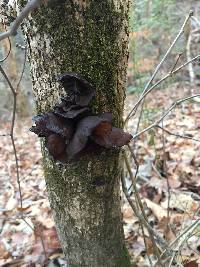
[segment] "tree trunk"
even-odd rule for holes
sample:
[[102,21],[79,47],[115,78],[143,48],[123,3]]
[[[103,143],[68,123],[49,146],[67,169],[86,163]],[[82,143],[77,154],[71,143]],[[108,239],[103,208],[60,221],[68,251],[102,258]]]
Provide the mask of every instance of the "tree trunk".
[[[32,14],[32,18],[23,26],[29,40],[31,71],[35,98],[38,113],[49,111],[56,104],[63,93],[56,81],[56,76],[65,72],[73,71],[81,74],[93,84],[96,89],[96,96],[92,108],[95,113],[106,111],[112,112],[114,119],[113,125],[121,128],[125,91],[125,80],[128,54],[127,50],[128,36],[128,0],[71,0],[66,1],[58,0],[53,0]],[[130,266],[129,256],[125,247],[120,206],[120,150],[116,149],[104,151],[91,156],[85,156],[78,161],[64,166],[52,160],[43,147],[44,163],[44,170],[49,198],[59,236],[69,267],[75,266],[102,267],[123,267]]]

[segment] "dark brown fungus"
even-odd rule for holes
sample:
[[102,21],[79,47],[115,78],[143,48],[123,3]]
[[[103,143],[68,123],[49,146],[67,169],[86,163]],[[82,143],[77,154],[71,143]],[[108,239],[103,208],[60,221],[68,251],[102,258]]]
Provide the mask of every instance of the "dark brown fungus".
[[73,122],[72,122],[68,120],[68,121],[55,115],[54,113],[50,112],[48,113],[44,113],[33,117],[33,121],[35,122],[35,126],[32,126],[30,130],[31,131],[35,133],[40,137],[46,137],[53,133],[57,134],[67,139],[70,139],[73,133]]
[[86,145],[87,142],[90,135],[91,137],[92,133],[92,132],[104,119],[100,117],[96,116],[88,116],[79,121],[77,125],[76,130],[74,134],[72,139],[67,148],[67,154],[70,159],[72,158],[82,150],[83,150]]
[[87,107],[81,107],[76,105],[72,105],[72,106],[66,109],[67,108],[61,107],[55,107],[53,112],[55,113],[55,114],[68,119],[79,118],[83,117],[84,116],[89,115],[90,111],[89,113],[89,108]]
[[123,131],[122,129],[112,127],[112,114],[107,112],[99,114],[93,114],[89,106],[90,102],[95,95],[93,86],[84,78],[80,74],[68,72],[58,77],[58,81],[62,84],[67,94],[66,97],[61,98],[61,103],[54,106],[52,112],[45,113],[32,117],[35,124],[30,130],[39,136],[45,138],[45,145],[50,155],[56,160],[62,163],[65,163],[73,159],[78,159],[85,154],[94,152],[98,149],[99,153],[104,149],[110,149],[114,147],[120,147],[127,144],[132,139],[132,135]]
[[84,77],[77,73],[72,72],[68,72],[61,75],[59,76],[57,80],[61,83],[65,90],[68,94],[68,98],[71,102],[83,107],[83,106],[87,106],[94,96],[95,92],[93,87]]
[[100,134],[96,134],[96,130],[95,132],[92,136],[93,140],[98,144],[106,148],[119,147],[121,147],[128,144],[132,138],[132,135],[123,131],[124,130],[114,127],[112,127],[112,129],[109,133],[107,130],[107,133],[99,135]]
[[48,150],[48,151],[55,159],[61,154],[65,151],[66,144],[65,143],[65,139],[56,134],[53,134],[49,135],[46,139],[46,144],[45,142],[46,147]]

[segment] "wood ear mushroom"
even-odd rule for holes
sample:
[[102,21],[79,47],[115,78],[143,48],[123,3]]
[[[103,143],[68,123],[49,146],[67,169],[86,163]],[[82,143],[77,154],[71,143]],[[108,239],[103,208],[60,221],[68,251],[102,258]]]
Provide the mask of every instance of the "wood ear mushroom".
[[121,129],[112,126],[112,113],[93,114],[89,106],[90,102],[95,96],[95,91],[92,85],[78,73],[66,73],[58,77],[58,80],[64,88],[68,96],[61,98],[61,103],[54,106],[52,111],[50,112],[37,115],[32,119],[36,124],[29,129],[37,135],[45,138],[45,146],[52,157],[57,161],[64,163],[82,156],[88,152],[87,146],[95,150],[98,146],[104,149],[110,149],[116,147],[120,147],[129,143],[132,138],[131,134],[125,132]]

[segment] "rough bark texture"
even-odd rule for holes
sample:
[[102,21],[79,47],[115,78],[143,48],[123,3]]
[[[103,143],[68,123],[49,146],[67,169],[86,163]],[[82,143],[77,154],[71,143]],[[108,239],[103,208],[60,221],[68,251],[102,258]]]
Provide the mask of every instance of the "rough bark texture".
[[[32,14],[32,18],[24,26],[24,31],[27,33],[30,47],[30,59],[34,93],[38,113],[50,110],[58,101],[63,92],[55,80],[56,76],[67,71],[78,72],[85,76],[96,88],[96,98],[92,105],[93,112],[111,111],[114,117],[114,125],[118,127],[122,126],[122,116],[124,100],[124,89],[127,60],[128,24],[128,0],[93,0],[87,1],[79,0],[67,1],[57,0],[49,3]],[[45,177],[51,205],[54,212],[54,216],[58,232],[69,266],[107,267],[122,267],[131,266],[124,242],[120,204],[119,180],[120,172],[120,151],[115,149],[84,157],[78,162],[71,163],[63,166],[53,161],[48,157],[47,153],[43,148]],[[100,180],[101,185],[96,187]]]

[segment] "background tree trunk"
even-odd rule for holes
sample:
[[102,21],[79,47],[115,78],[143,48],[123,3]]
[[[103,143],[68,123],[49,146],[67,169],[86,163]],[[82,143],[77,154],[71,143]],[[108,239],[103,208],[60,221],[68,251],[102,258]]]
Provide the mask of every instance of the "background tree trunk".
[[[86,0],[71,0],[64,1],[60,0],[52,1],[32,14],[32,18],[23,26],[29,42],[31,70],[35,99],[38,113],[49,111],[56,104],[63,93],[56,81],[56,75],[71,71],[80,73],[93,84],[96,89],[96,97],[92,108],[94,112],[111,111],[114,118],[114,126],[122,127],[122,116],[125,93],[125,80],[128,54],[127,50],[128,36],[128,0]],[[102,152],[96,155],[86,156],[77,162],[68,164],[64,166],[51,160],[43,148],[45,177],[51,205],[58,232],[69,266],[107,267],[123,267],[130,266],[130,261],[125,247],[120,206],[120,150],[116,149]]]

